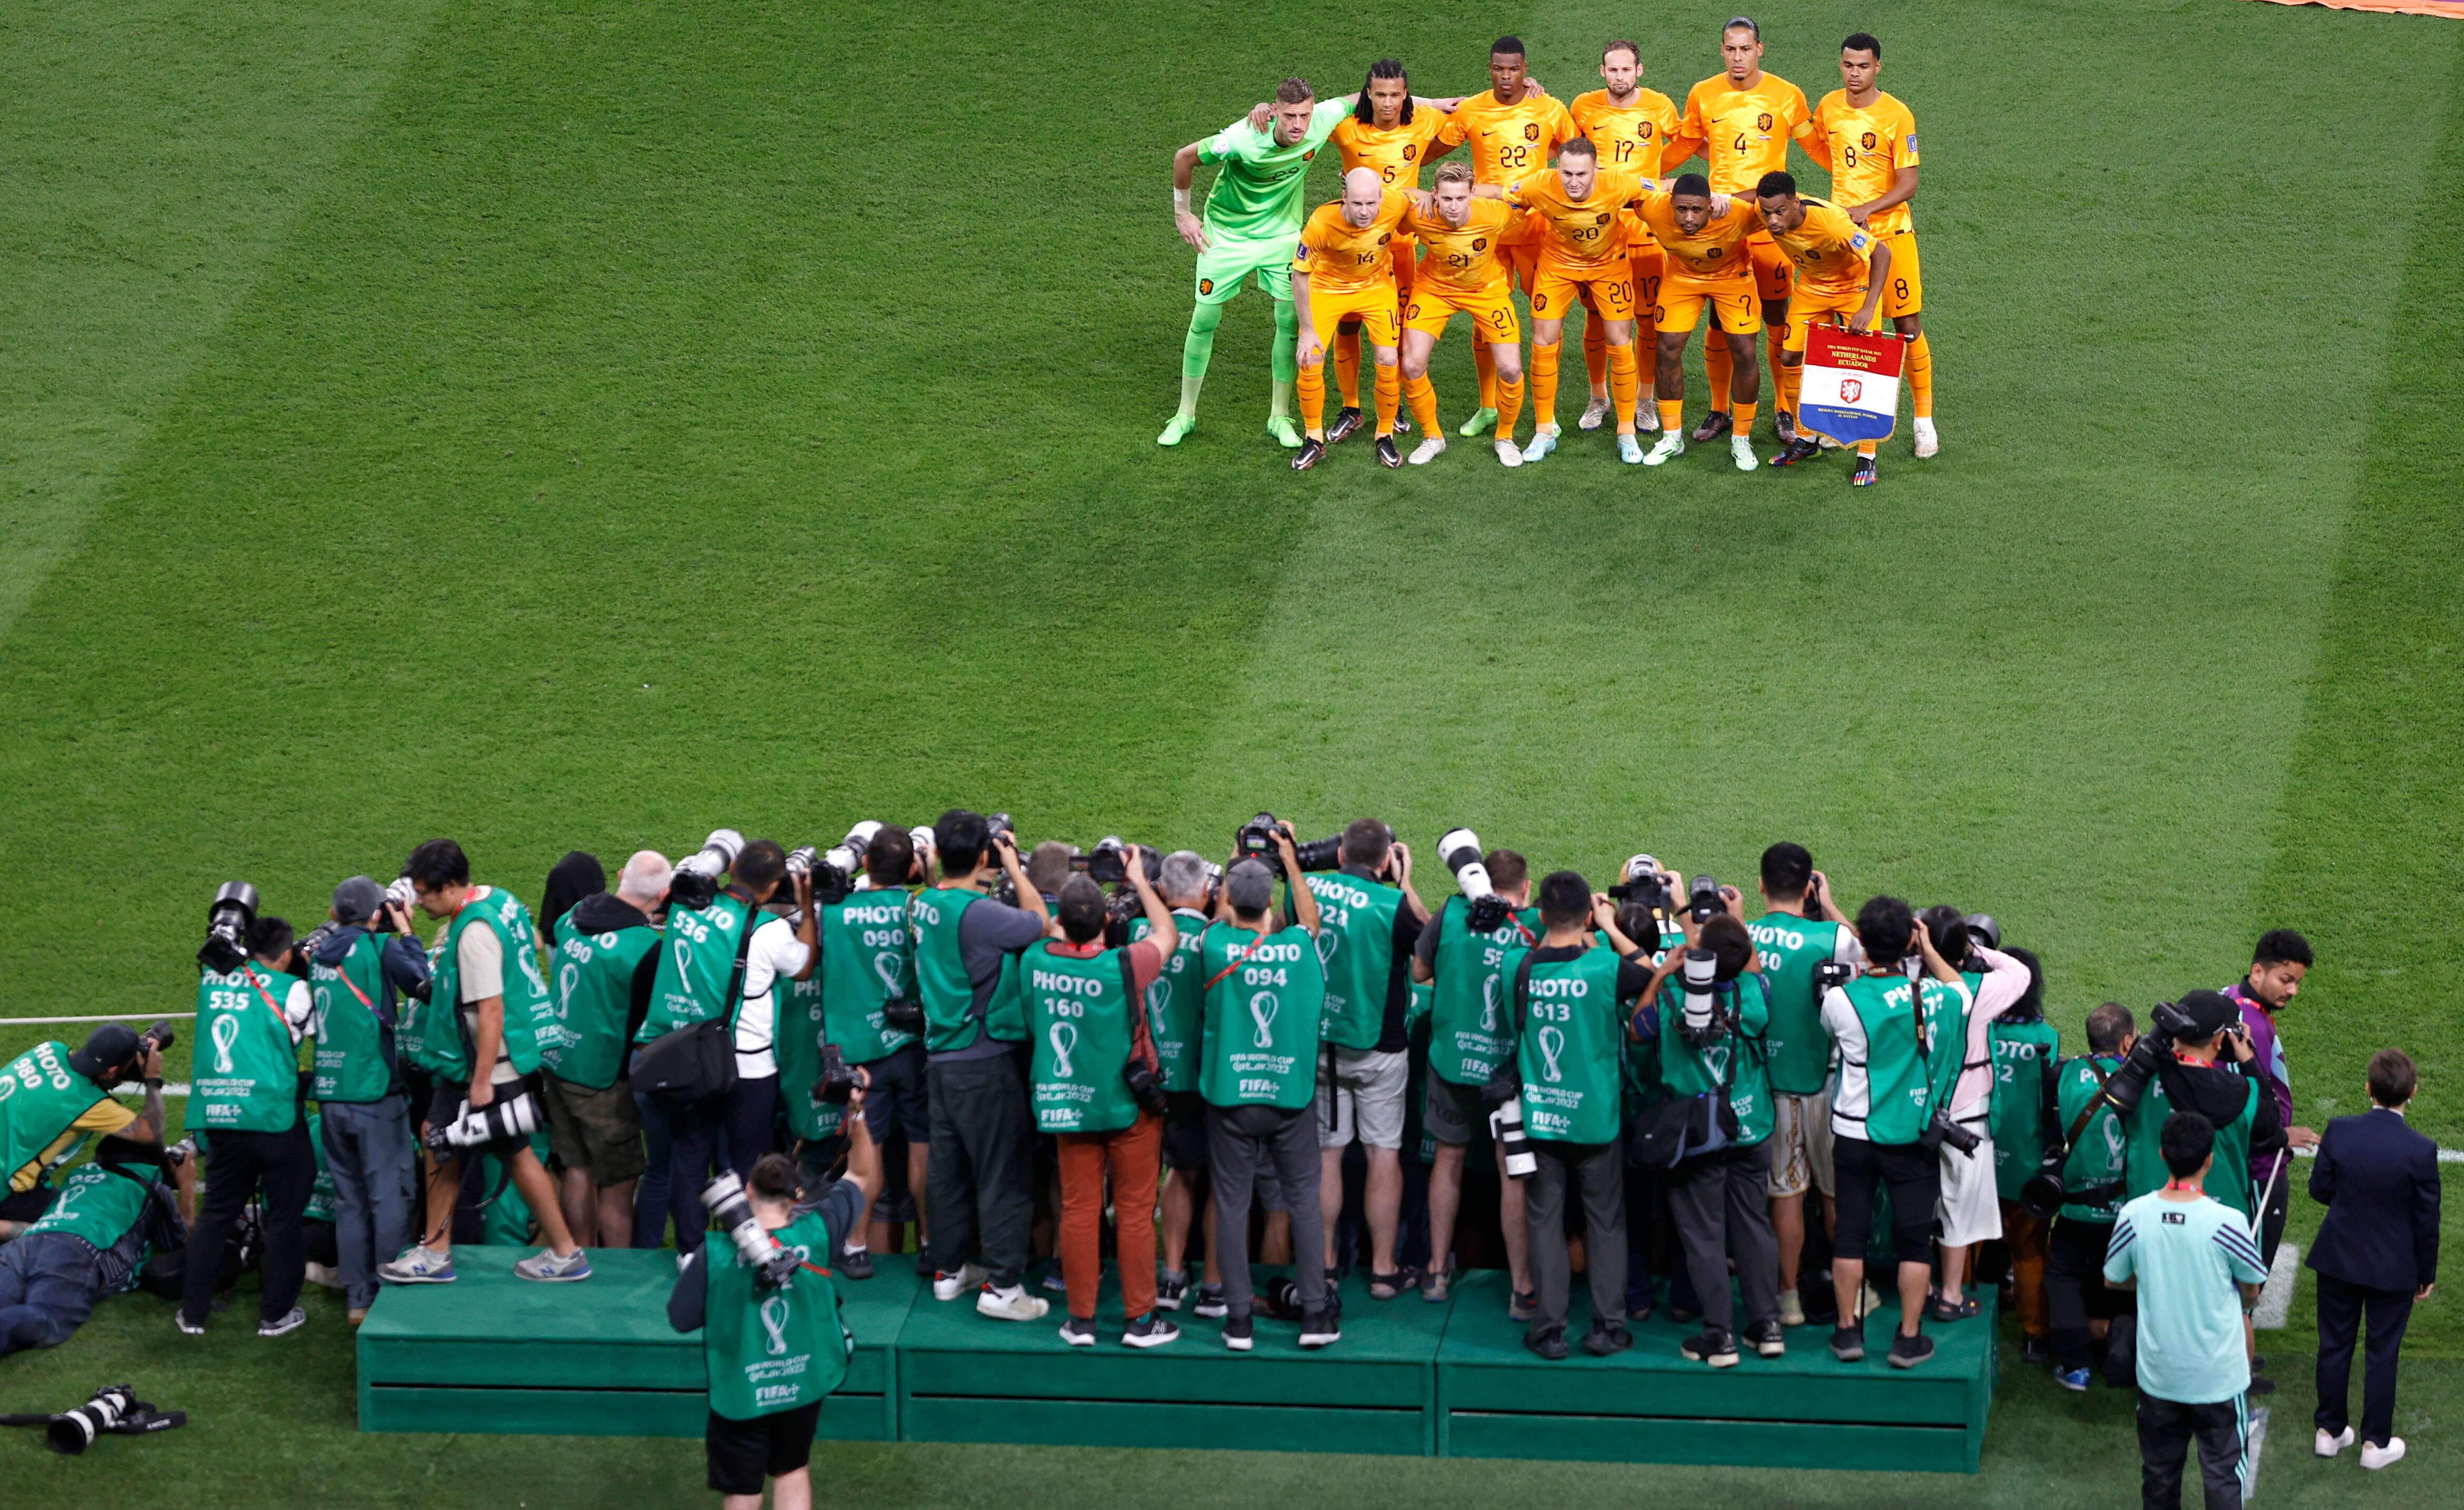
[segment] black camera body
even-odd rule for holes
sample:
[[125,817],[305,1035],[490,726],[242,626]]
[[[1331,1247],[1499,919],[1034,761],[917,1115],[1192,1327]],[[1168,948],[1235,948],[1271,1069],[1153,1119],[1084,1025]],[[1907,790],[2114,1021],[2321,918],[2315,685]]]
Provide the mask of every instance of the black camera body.
[[1608,895],[1618,904],[1640,903],[1657,917],[1665,918],[1674,915],[1676,908],[1674,899],[1658,867],[1657,862],[1647,855],[1637,855],[1628,861],[1621,880],[1609,887]]
[[1099,885],[1120,886],[1128,883],[1128,858],[1133,848],[1140,857],[1151,884],[1159,872],[1162,857],[1160,852],[1146,844],[1132,845],[1116,836],[1105,836],[1089,854],[1072,858],[1072,868],[1080,870]]
[[1717,880],[1708,874],[1698,874],[1691,879],[1685,912],[1698,927],[1727,909]]
[[1964,1155],[1973,1155],[1985,1141],[1981,1135],[1952,1119],[1947,1110],[1936,1108],[1927,1127],[1919,1136],[1919,1145],[1936,1152],[1946,1146]]
[[920,1037],[926,1032],[927,1023],[923,1007],[919,1001],[897,999],[884,1001],[882,1009],[885,1024],[893,1030]]
[[1133,1058],[1124,1068],[1123,1079],[1139,1107],[1146,1113],[1161,1116],[1169,1109],[1170,1095],[1158,1074],[1140,1060]]
[[257,914],[260,900],[254,887],[242,880],[223,884],[209,906],[209,935],[197,953],[199,962],[213,973],[227,974],[238,969],[247,958],[246,936]]
[[[1241,857],[1258,859],[1279,877],[1284,873],[1276,840],[1278,821],[1273,814],[1262,811],[1236,830],[1236,847]],[[1303,872],[1324,872],[1340,868],[1341,835],[1319,840],[1295,843],[1295,854]]]
[[817,1103],[846,1106],[860,1083],[859,1071],[847,1063],[840,1046],[825,1042],[821,1047],[821,1072],[810,1091]]
[[2177,1041],[2198,1036],[2198,1027],[2191,1016],[2175,1001],[2159,1001],[2151,1011],[2149,1028],[2139,1037],[2120,1066],[2106,1079],[2102,1096],[2120,1112],[2127,1113],[2135,1107],[2162,1062],[2175,1056]]

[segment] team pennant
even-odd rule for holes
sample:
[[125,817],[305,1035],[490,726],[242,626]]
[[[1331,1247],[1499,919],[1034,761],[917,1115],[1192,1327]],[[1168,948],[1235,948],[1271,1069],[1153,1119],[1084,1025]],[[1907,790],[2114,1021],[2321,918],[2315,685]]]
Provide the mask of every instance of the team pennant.
[[1796,426],[1846,445],[1886,440],[1894,431],[1905,342],[1896,332],[1858,335],[1839,327],[1818,323],[1811,327],[1803,363]]

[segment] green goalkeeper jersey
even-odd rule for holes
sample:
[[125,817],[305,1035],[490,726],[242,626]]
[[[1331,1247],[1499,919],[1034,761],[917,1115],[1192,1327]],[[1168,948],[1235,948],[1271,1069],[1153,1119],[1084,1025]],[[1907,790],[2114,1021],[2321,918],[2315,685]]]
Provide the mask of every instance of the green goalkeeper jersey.
[[1261,241],[1298,237],[1305,219],[1305,188],[1308,166],[1338,124],[1352,113],[1352,107],[1338,99],[1317,103],[1302,142],[1288,146],[1277,142],[1271,127],[1262,132],[1243,119],[1217,134],[1199,150],[1200,163],[1221,164],[1205,201],[1203,218],[1212,236],[1225,240]]

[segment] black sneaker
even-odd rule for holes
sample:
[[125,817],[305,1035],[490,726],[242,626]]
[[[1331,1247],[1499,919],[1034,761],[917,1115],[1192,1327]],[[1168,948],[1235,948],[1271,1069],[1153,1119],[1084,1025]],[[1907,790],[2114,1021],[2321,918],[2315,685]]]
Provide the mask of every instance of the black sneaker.
[[1347,406],[1340,409],[1332,424],[1328,427],[1326,433],[1326,442],[1330,447],[1340,443],[1359,428],[1363,422],[1363,412],[1358,406]]
[[2254,1373],[2247,1388],[2246,1393],[2255,1396],[2272,1395],[2277,1390],[2277,1384],[2271,1377]]
[[1914,1336],[1903,1334],[1896,1335],[1886,1360],[1891,1367],[1899,1368],[1912,1368],[1925,1362],[1933,1356],[1936,1346],[1930,1338],[1921,1333]]
[[1198,1287],[1193,1311],[1197,1317],[1210,1319],[1225,1317],[1228,1312],[1228,1301],[1223,1287],[1219,1284],[1202,1283]]
[[1525,1344],[1527,1348],[1545,1361],[1562,1361],[1570,1355],[1570,1349],[1564,1339],[1562,1327],[1552,1327],[1533,1335],[1528,1335]]
[[1341,1335],[1338,1318],[1331,1309],[1307,1313],[1301,1324],[1299,1345],[1305,1348],[1320,1348],[1340,1340]]
[[2023,1341],[2022,1361],[2024,1365],[2040,1366],[2050,1362],[2050,1353],[2047,1339],[2026,1337]]
[[1175,1311],[1180,1309],[1187,1288],[1187,1280],[1183,1274],[1169,1270],[1159,1270],[1155,1290],[1155,1303],[1161,1309]]
[[1398,468],[1402,463],[1402,458],[1393,437],[1389,434],[1377,437],[1375,443],[1375,455],[1380,465],[1389,468]]
[[1732,1333],[1707,1325],[1704,1331],[1681,1344],[1681,1355],[1690,1361],[1704,1363],[1714,1368],[1737,1367],[1740,1357]]
[[1249,1351],[1253,1346],[1253,1321],[1249,1315],[1227,1318],[1222,1330],[1222,1340],[1228,1349],[1238,1351]]
[[1177,1340],[1180,1335],[1177,1325],[1154,1311],[1130,1321],[1122,1336],[1123,1345],[1140,1348],[1155,1347]]
[[1292,471],[1303,471],[1312,469],[1324,455],[1328,443],[1322,440],[1312,438],[1306,439],[1302,447],[1295,454],[1290,464]]
[[1877,458],[1873,456],[1859,455],[1849,481],[1854,487],[1872,487],[1878,482],[1878,472]]
[[1604,1326],[1595,1322],[1584,1338],[1583,1345],[1586,1350],[1596,1356],[1604,1357],[1629,1349],[1633,1344],[1632,1334],[1622,1325]]
[[1715,409],[1710,411],[1691,434],[1691,442],[1698,444],[1708,443],[1731,432],[1734,427],[1731,415],[1728,411]]
[[1067,1319],[1058,1330],[1064,1341],[1073,1346],[1093,1347],[1096,1343],[1096,1329],[1092,1319],[1083,1320],[1071,1317]]
[[1783,448],[1767,458],[1766,465],[1772,468],[1787,468],[1799,465],[1819,455],[1819,447],[1815,443],[1800,440],[1789,440]]
[[919,1249],[914,1256],[913,1268],[917,1276],[929,1280],[936,1277],[937,1271],[936,1264],[928,1251]]
[[[1795,418],[1793,413],[1783,410],[1773,410],[1773,427],[1776,437],[1784,443],[1793,444],[1796,439]],[[1818,443],[1808,443],[1813,445],[1818,450]]]
[[1836,1328],[1829,1346],[1834,1358],[1844,1363],[1860,1362],[1865,1355],[1861,1325],[1842,1325]]
[[869,1250],[851,1250],[844,1253],[837,1268],[838,1273],[851,1280],[862,1280],[873,1278],[874,1268]]
[[1767,1319],[1749,1325],[1744,1338],[1762,1358],[1773,1358],[1785,1356],[1787,1350],[1783,1327],[1777,1319]]

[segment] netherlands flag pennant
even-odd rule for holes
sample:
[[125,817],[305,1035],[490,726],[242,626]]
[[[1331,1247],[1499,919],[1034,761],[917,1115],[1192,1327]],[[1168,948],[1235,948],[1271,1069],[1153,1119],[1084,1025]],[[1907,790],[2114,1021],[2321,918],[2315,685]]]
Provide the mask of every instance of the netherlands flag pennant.
[[1803,367],[1796,426],[1845,445],[1889,439],[1895,427],[1901,377],[1906,341],[1894,331],[1859,335],[1837,326],[1817,323],[1810,329]]

